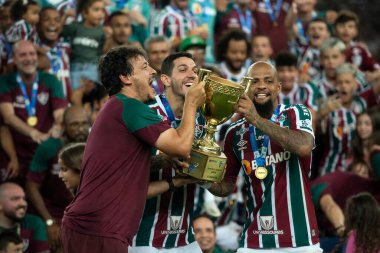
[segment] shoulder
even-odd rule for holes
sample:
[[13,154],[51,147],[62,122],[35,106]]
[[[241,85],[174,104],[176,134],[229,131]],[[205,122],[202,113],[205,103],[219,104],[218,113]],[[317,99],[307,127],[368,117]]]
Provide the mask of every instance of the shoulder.
[[[237,132],[244,131],[244,132],[248,131],[248,128],[246,128],[246,122],[245,118],[243,118],[231,124],[228,128],[226,132],[226,136],[229,135],[233,134]],[[240,133],[243,134],[245,133]]]
[[6,75],[1,75],[0,78],[0,94],[3,93],[8,92],[14,87],[17,85],[16,81],[16,77],[15,73],[11,73]]
[[39,151],[43,151],[45,154],[46,155],[53,152],[55,153],[62,147],[62,143],[63,144],[61,139],[57,138],[50,137],[45,141],[40,144],[39,143],[38,149]]
[[42,219],[38,216],[31,214],[26,214],[24,219],[23,222],[23,227],[29,229],[38,229],[45,226],[45,225]]
[[40,71],[39,74],[39,78],[40,82],[41,82],[47,87],[51,88],[55,87],[60,84],[58,79],[55,75],[42,71]]
[[285,112],[289,113],[293,113],[292,112],[296,114],[297,118],[298,120],[298,118],[302,119],[303,118],[307,118],[311,116],[311,112],[310,111],[305,105],[301,104],[295,104],[293,105],[282,105],[283,109],[282,108],[281,113]]

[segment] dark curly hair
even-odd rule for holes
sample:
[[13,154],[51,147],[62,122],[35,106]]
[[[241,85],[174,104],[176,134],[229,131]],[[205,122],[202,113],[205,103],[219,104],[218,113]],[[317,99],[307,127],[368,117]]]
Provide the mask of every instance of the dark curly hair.
[[240,41],[243,40],[246,42],[247,48],[247,55],[249,55],[251,51],[251,44],[249,40],[248,39],[248,35],[243,30],[239,29],[233,29],[229,30],[224,33],[223,34],[216,47],[216,54],[215,54],[217,62],[221,62],[225,60],[225,56],[227,51],[230,40]]
[[371,194],[364,192],[351,197],[347,202],[345,212],[345,221],[346,233],[352,231],[356,232],[355,240],[356,248],[356,252],[367,253],[371,253],[380,251],[380,215],[379,206],[377,202]]
[[23,15],[27,12],[29,6],[35,5],[39,6],[38,5],[37,1],[31,0],[16,0],[12,5],[10,12],[11,12],[11,16],[13,21],[17,21],[21,20]]
[[135,47],[126,47],[124,46],[111,49],[108,53],[102,56],[99,61],[99,67],[98,67],[100,78],[102,84],[106,89],[109,95],[111,96],[118,93],[122,89],[123,85],[119,77],[121,75],[127,76],[133,74],[134,69],[131,60],[135,59],[139,56],[146,58],[146,54],[142,49]]

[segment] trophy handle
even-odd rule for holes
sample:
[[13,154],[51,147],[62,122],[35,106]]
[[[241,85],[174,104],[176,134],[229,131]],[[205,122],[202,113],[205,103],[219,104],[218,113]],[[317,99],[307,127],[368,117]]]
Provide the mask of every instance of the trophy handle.
[[245,76],[246,77],[243,77],[240,83],[240,86],[241,84],[244,88],[245,89],[244,94],[248,94],[246,93],[248,92],[250,88],[253,83],[253,78]]
[[198,82],[204,81],[212,72],[212,71],[207,69],[201,68],[200,67],[197,74],[198,76]]

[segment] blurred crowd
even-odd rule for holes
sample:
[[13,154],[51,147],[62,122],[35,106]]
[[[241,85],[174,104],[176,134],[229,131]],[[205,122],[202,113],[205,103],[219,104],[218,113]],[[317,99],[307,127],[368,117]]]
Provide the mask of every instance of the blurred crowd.
[[[0,252],[60,252],[60,223],[66,206],[71,202],[78,186],[83,151],[88,134],[99,112],[108,99],[108,91],[102,86],[98,74],[98,59],[112,48],[122,46],[144,48],[150,65],[157,73],[152,85],[157,95],[165,91],[161,75],[161,66],[165,58],[175,52],[186,52],[192,55],[198,68],[205,68],[233,82],[240,83],[252,62],[265,61],[276,67],[282,87],[278,100],[282,105],[303,104],[311,111],[315,140],[310,178],[312,183],[311,192],[317,216],[321,245],[325,252],[380,252],[380,189],[379,185],[380,171],[380,66],[371,54],[366,44],[358,38],[360,21],[354,10],[316,10],[317,0],[77,0],[0,0],[0,182]],[[196,239],[204,252],[231,252],[236,250],[245,219],[246,190],[241,176],[238,180],[234,193],[225,198],[217,197],[197,185],[195,193],[193,229]],[[236,114],[231,120],[219,127],[216,136],[219,143],[223,143],[226,127],[240,117]],[[12,245],[20,251],[7,251]]]

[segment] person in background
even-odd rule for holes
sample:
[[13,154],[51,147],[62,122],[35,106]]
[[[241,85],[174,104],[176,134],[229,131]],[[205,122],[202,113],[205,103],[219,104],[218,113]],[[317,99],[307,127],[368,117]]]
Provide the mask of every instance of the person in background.
[[80,142],[78,143],[71,143],[63,147],[59,154],[59,158],[58,162],[60,166],[59,178],[63,181],[67,189],[71,192],[73,196],[75,196],[79,185],[80,179],[81,164],[82,164],[84,150],[86,143]]
[[195,62],[198,67],[201,67],[205,65],[205,56],[206,42],[200,37],[196,35],[192,35],[187,37],[180,43],[179,50],[181,52],[186,52],[191,54],[194,59]]
[[164,36],[159,35],[157,36],[150,36],[145,42],[144,47],[147,53],[147,57],[150,65],[156,72],[154,80],[152,84],[156,94],[162,94],[164,91],[164,85],[161,80],[161,67],[164,60],[170,53],[171,49],[171,44],[169,40]]
[[263,34],[256,34],[252,39],[252,45],[251,62],[253,63],[259,61],[264,61],[271,62],[271,57],[273,53],[273,48],[272,50],[271,42],[269,37]]
[[72,90],[70,101],[75,105],[81,105],[82,93],[84,92],[80,90],[80,88],[87,85],[86,81],[99,82],[97,67],[98,59],[102,55],[106,41],[105,33],[103,29],[102,23],[105,17],[104,8],[104,2],[101,0],[88,0],[79,2],[77,12],[82,14],[83,22],[75,22],[64,26],[61,35],[68,40],[71,45],[70,65],[71,83],[71,92]]
[[4,233],[0,233],[0,253],[23,253],[24,243],[22,239],[17,233],[11,232],[2,232]]
[[229,30],[223,35],[217,45],[216,50],[216,58],[220,68],[225,78],[231,81],[239,83],[242,78],[246,75],[247,69],[245,66],[246,61],[249,56],[249,52],[251,52],[251,45],[244,31],[242,30]]
[[12,46],[9,42],[6,37],[6,32],[13,23],[11,16],[11,5],[12,5],[14,1],[12,0],[8,0],[3,3],[0,7],[0,33],[1,31],[0,38],[0,74],[5,74],[9,72],[12,67],[12,65],[8,66],[8,61],[10,60],[12,53]]
[[346,234],[348,235],[348,239],[345,253],[365,252],[378,253],[380,252],[380,207],[378,203],[370,193],[361,193],[351,197],[347,202],[345,210],[345,220]]
[[22,237],[22,240],[29,243],[24,245],[23,250],[24,253],[48,253],[49,251],[48,239],[45,226],[42,220],[37,216],[26,213],[28,205],[27,204],[24,191],[20,186],[14,183],[7,182],[0,184],[0,234],[4,232],[13,232]]
[[216,233],[215,226],[212,219],[209,216],[205,215],[201,215],[200,216],[196,216],[193,220],[192,225],[194,232],[195,239],[198,243],[203,253],[229,253],[229,252],[221,250],[216,244]]
[[37,71],[37,53],[33,44],[29,41],[21,40],[14,45],[14,62],[17,67],[17,71],[0,77],[0,111],[5,122],[9,127],[12,135],[20,165],[20,175],[22,180],[25,177],[37,145],[51,136],[56,137],[60,136],[63,113],[67,105],[67,101],[63,95],[62,86],[56,76],[45,72]]

